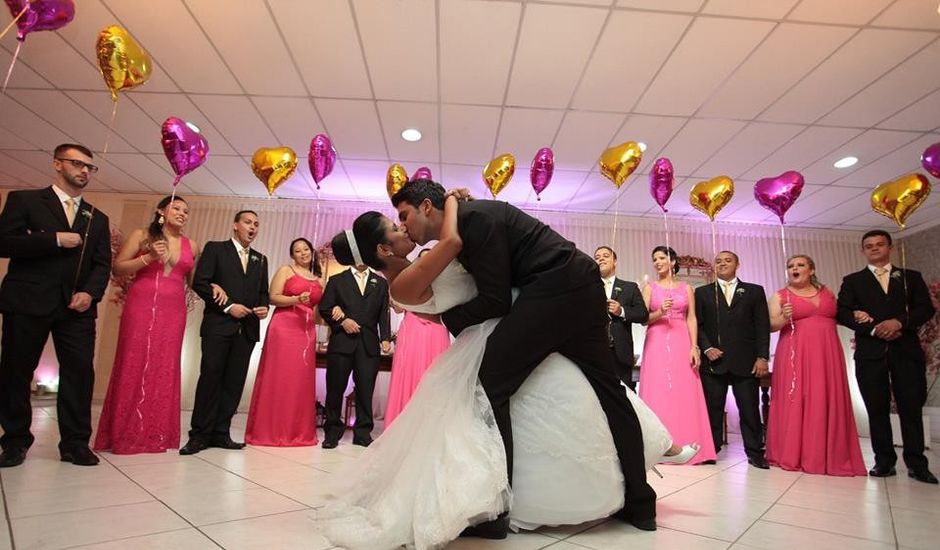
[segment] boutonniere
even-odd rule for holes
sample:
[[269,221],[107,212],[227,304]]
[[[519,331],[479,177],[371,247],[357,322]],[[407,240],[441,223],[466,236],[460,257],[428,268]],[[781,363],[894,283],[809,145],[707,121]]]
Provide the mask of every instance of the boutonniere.
[[377,279],[370,277],[368,280],[368,284],[371,285],[376,285],[377,283]]
[[81,210],[81,215],[90,220],[93,216],[93,214],[91,211],[87,210]]
[[737,288],[735,292],[735,294],[740,295],[745,293],[745,289],[743,288]]
[[900,279],[902,275],[902,271],[900,270],[896,270],[892,272],[891,277],[893,279]]
[[622,292],[622,287],[614,287],[613,291],[620,293],[618,292]]
[[249,256],[250,260],[250,261],[255,262],[260,261],[260,257],[261,256],[252,254],[252,255]]

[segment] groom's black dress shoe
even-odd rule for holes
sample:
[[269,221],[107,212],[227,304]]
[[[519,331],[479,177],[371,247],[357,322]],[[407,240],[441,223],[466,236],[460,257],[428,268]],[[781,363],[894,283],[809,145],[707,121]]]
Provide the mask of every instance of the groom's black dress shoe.
[[200,439],[191,439],[179,450],[179,455],[193,455],[199,452],[208,448],[208,444]]
[[211,447],[232,450],[240,450],[245,447],[245,443],[239,443],[234,441],[229,437],[220,437],[210,440],[208,446]]
[[868,472],[869,476],[876,477],[890,477],[896,475],[896,471],[894,467],[888,467],[880,466],[876,465]]
[[27,450],[25,447],[20,447],[14,448],[12,447],[5,450],[0,455],[0,468],[13,467],[20,465],[25,461]]
[[503,513],[494,520],[489,521],[468,527],[460,533],[459,537],[472,537],[496,540],[500,539],[504,539],[508,536],[509,524],[508,515]]
[[764,457],[757,457],[753,458],[749,458],[748,461],[749,464],[759,469],[769,469],[769,464]]
[[335,440],[325,439],[321,445],[322,449],[333,449],[337,447],[339,441]]
[[612,517],[628,523],[641,530],[648,531],[657,531],[657,526],[655,517],[639,518],[635,518],[624,509],[621,509],[610,516]]
[[60,451],[60,460],[64,462],[69,462],[75,465],[84,466],[96,466],[99,462],[99,458],[86,446],[78,446],[72,448]]
[[909,471],[908,474],[909,477],[921,482],[931,484],[938,484],[938,480],[930,471],[926,469],[915,471]]

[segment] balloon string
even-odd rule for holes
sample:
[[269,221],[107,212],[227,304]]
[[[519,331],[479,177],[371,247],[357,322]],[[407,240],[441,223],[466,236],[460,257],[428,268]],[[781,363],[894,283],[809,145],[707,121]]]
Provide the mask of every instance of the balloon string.
[[320,222],[320,197],[321,191],[318,185],[316,195],[315,218],[313,240],[314,248],[319,247],[318,238],[318,234]]
[[117,101],[114,101],[113,104],[112,115],[111,113],[110,121],[107,128],[105,140],[102,155],[107,154],[109,149],[109,144],[114,124],[116,118],[117,106]]
[[[721,334],[720,329],[721,325],[719,299],[719,285],[717,275],[715,272],[715,299],[716,321],[716,325],[719,329],[717,333],[717,338],[718,348],[721,349]],[[715,221],[711,219],[711,226],[712,248],[713,252],[712,259],[717,258],[717,248],[716,225]]]
[[13,69],[16,63],[23,43],[18,41],[18,44],[5,77],[2,89],[2,93],[5,94],[9,80],[12,74]]
[[615,213],[614,222],[612,228],[611,245],[616,249],[618,249],[617,240],[618,224],[619,220],[620,202],[621,195],[618,191],[617,197],[615,203]]
[[95,207],[91,206],[87,216],[88,220],[82,241],[82,246],[79,258],[78,266],[76,270],[76,274],[73,283],[73,288],[72,292],[73,294],[77,291],[77,287],[81,272],[84,257],[88,240],[88,237],[94,216],[95,211]]
[[0,40],[10,30],[27,11],[32,0],[28,1],[22,9],[15,17],[3,30],[0,34]]
[[156,270],[155,277],[154,291],[151,312],[151,318],[147,333],[147,338],[145,362],[141,376],[140,390],[141,389],[140,397],[135,406],[135,411],[143,429],[144,421],[141,408],[146,398],[146,384],[145,380],[150,364],[152,341],[152,332],[155,325],[157,314],[157,305],[159,293],[160,280],[164,273],[165,268],[161,259],[161,264],[160,269]]
[[[793,305],[792,294],[788,289],[786,292],[786,300],[785,304],[791,305],[791,314],[789,319],[790,335],[789,366],[792,373],[790,387],[788,393],[788,400],[792,403],[796,391],[797,379],[795,350],[796,344],[796,338],[794,314],[792,307]],[[785,272],[785,281],[788,286],[788,274],[786,266],[789,258],[787,251],[785,229],[785,225],[781,222],[780,228],[781,234],[781,245],[784,258]]]
[[901,240],[901,246],[902,278],[904,293],[905,316],[904,325],[906,327],[910,319],[909,306],[909,299],[907,279],[906,257],[906,253],[904,240]]

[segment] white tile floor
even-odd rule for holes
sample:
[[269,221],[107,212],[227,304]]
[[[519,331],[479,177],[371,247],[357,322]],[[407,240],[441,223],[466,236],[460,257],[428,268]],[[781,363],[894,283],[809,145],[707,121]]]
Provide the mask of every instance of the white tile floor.
[[[118,456],[105,453],[98,468],[78,467],[58,461],[54,402],[36,402],[34,428],[38,438],[22,467],[0,470],[0,516],[4,517],[0,538],[0,550],[79,548],[118,549],[328,549],[331,545],[312,528],[308,512],[323,504],[323,483],[340,464],[353,459],[360,450],[346,438],[336,450],[324,451],[319,448],[248,448],[242,451],[208,450],[189,458],[177,454]],[[747,466],[739,440],[734,440],[715,466],[663,466],[664,479],[650,478],[660,497],[658,508],[659,531],[650,534],[613,520],[512,535],[504,541],[457,540],[447,550],[522,550],[693,549],[808,548],[846,549],[940,548],[940,487],[914,482],[901,467],[898,477],[884,479],[824,477],[774,470],[757,470]],[[238,415],[233,436],[240,440],[246,417]],[[940,473],[940,454],[928,453],[935,473]],[[872,459],[866,438],[861,444],[868,463]]]

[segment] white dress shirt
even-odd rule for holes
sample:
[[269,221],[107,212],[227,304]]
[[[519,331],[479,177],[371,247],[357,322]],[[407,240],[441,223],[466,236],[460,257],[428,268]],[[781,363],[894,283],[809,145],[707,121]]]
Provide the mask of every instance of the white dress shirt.
[[[75,197],[71,197],[60,188],[53,183],[52,188],[55,194],[56,194],[66,216],[68,219],[68,207],[66,203],[69,199],[73,200],[75,204],[75,214],[77,217],[81,205],[82,199],[81,195]],[[57,246],[62,247],[57,235],[56,242],[57,240]]]

